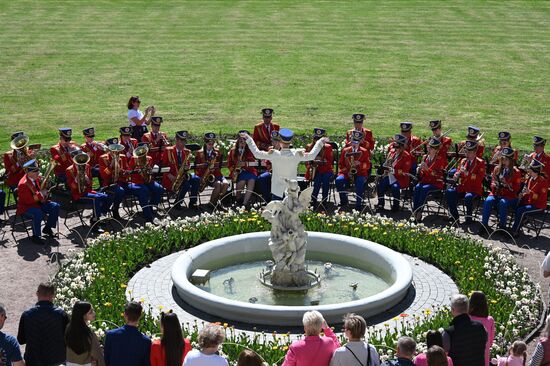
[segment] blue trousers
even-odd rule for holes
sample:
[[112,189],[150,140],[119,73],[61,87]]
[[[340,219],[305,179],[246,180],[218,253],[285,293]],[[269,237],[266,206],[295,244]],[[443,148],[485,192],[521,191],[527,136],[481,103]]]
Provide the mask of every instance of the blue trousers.
[[483,210],[482,221],[483,225],[488,226],[488,224],[491,212],[495,204],[498,205],[499,228],[504,229],[506,228],[507,216],[508,209],[516,207],[518,200],[517,198],[513,199],[509,199],[497,197],[491,195],[486,198],[483,206]]
[[458,207],[458,199],[464,197],[464,203],[466,207],[466,213],[468,217],[471,217],[473,212],[473,201],[478,195],[474,193],[470,192],[463,192],[459,193],[456,188],[449,188],[446,192],[446,198],[450,214],[455,220],[459,218]]
[[191,174],[191,178],[183,182],[178,193],[177,202],[182,201],[189,190],[190,192],[190,205],[196,205],[197,201],[200,179],[197,175]]
[[24,217],[32,219],[32,224],[33,236],[40,236],[41,234],[40,227],[41,229],[41,223],[43,219],[43,213],[48,215],[47,221],[45,227],[52,228],[56,227],[58,219],[60,205],[56,202],[50,201],[45,203],[42,203],[40,208],[29,208],[23,215]]
[[516,208],[515,217],[512,229],[513,232],[517,232],[520,229],[523,218],[525,214],[530,213],[543,211],[539,209],[532,205],[523,205]]
[[107,194],[99,192],[95,193],[85,193],[77,202],[84,203],[92,203],[94,208],[93,218],[98,218],[107,213],[110,205],[110,201]]
[[390,184],[390,180],[388,176],[385,176],[379,183],[377,189],[378,205],[384,206],[385,202],[385,196],[384,198],[385,192],[389,189],[391,189],[393,199],[392,208],[396,210],[399,209],[401,188],[398,182],[396,181],[392,184]]
[[430,192],[439,190],[432,184],[426,184],[418,183],[415,187],[413,194],[413,212],[421,212],[421,210],[417,211],[420,207],[424,205]]
[[132,195],[136,196],[140,205],[142,208],[145,219],[152,222],[153,216],[153,211],[151,205],[158,205],[160,201],[164,188],[156,182],[152,182],[148,184],[142,184],[128,183],[128,189]]
[[333,172],[328,172],[324,173],[316,173],[314,179],[313,186],[312,199],[314,203],[316,203],[318,194],[322,186],[322,198],[323,202],[327,202],[329,194],[330,182],[333,176]]
[[[347,205],[349,202],[346,190],[349,186],[348,179],[342,174],[336,178],[335,183],[338,193],[339,191],[341,205]],[[363,196],[367,180],[367,176],[355,176],[355,192],[357,196],[356,201],[356,208],[359,209],[362,207]]]
[[2,190],[0,188],[0,214],[1,216],[4,212],[5,208],[5,203],[6,193]]
[[119,207],[127,193],[129,194],[131,193],[128,187],[128,183],[120,183],[111,187],[103,192],[107,195],[107,201],[106,205],[107,209],[113,206],[113,211],[118,211]]
[[271,174],[267,171],[258,176],[257,181],[258,186],[263,198],[266,202],[270,202],[271,200]]

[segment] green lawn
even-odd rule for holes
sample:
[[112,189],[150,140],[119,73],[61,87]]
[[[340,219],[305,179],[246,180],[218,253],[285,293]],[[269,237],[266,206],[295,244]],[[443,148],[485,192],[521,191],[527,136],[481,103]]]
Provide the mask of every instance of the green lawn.
[[428,119],[440,118],[455,138],[464,135],[467,125],[475,124],[483,128],[488,143],[494,143],[497,131],[506,129],[512,132],[516,146],[528,147],[533,133],[550,137],[550,2],[402,1],[397,2],[209,1],[11,1],[0,1],[0,112],[0,147],[7,150],[10,132],[21,129],[30,134],[32,143],[52,143],[57,137],[57,127],[69,126],[76,130],[80,141],[80,129],[94,125],[101,139],[115,135],[119,126],[126,125],[126,102],[131,94],[140,94],[144,105],[154,104],[166,122],[164,128],[171,132],[184,128],[199,134],[207,130],[227,132],[250,127],[259,120],[261,107],[269,106],[275,109],[275,120],[300,132],[309,132],[313,126],[325,126],[332,134],[341,133],[351,125],[351,113],[364,112],[370,116],[368,123],[377,135],[389,136],[396,131],[398,122],[405,120],[417,122],[417,134],[428,135]]

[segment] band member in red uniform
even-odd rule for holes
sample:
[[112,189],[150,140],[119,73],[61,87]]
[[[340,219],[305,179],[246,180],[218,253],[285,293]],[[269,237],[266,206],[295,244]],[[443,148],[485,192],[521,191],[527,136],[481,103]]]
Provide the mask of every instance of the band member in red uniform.
[[35,157],[35,151],[28,146],[29,138],[21,131],[11,135],[11,150],[5,153],[3,157],[4,165],[7,174],[7,178],[5,183],[12,191],[16,191],[17,186],[20,180],[25,174],[23,167],[24,164]]
[[353,115],[352,117],[354,125],[354,128],[347,131],[346,134],[346,146],[351,146],[352,142],[353,131],[357,131],[363,133],[363,138],[360,143],[360,146],[364,148],[370,152],[374,149],[374,144],[375,144],[373,136],[372,131],[363,127],[364,119],[365,121],[366,116],[365,114],[358,113]]
[[72,165],[72,160],[71,153],[79,148],[75,142],[71,140],[72,136],[72,129],[68,128],[59,128],[59,132],[60,136],[59,143],[55,145],[50,148],[50,153],[52,158],[57,164],[54,169],[54,172],[59,182],[66,183],[66,171],[69,166]]
[[127,127],[122,127],[119,129],[120,133],[120,144],[124,146],[124,154],[128,160],[128,161],[132,158],[134,149],[138,146],[138,142],[136,139],[131,137],[132,133],[132,127],[131,127],[125,126]]
[[445,168],[447,164],[447,161],[438,151],[441,145],[440,140],[434,137],[431,137],[427,145],[428,153],[423,158],[418,168],[418,174],[419,182],[415,187],[413,193],[413,212],[417,221],[420,221],[422,217],[422,209],[426,202],[428,196],[431,192],[443,189],[445,181],[444,180]]
[[485,148],[483,140],[479,136],[480,129],[474,126],[469,126],[467,132],[466,140],[460,142],[457,147],[457,153],[462,156],[465,154],[465,145],[466,141],[473,141],[477,142],[477,146],[476,155],[479,158],[483,158],[484,150]]
[[32,241],[39,244],[44,244],[40,231],[42,221],[45,213],[48,217],[42,232],[44,234],[51,237],[55,236],[52,229],[57,226],[60,205],[56,202],[48,200],[48,191],[40,189],[41,181],[39,174],[39,168],[36,160],[32,159],[23,165],[26,172],[18,184],[18,189],[19,197],[17,203],[17,215],[23,215],[24,217],[32,219],[32,228],[33,232]]
[[[327,203],[330,187],[330,180],[334,177],[333,162],[334,162],[333,149],[331,145],[326,142],[323,147],[314,160],[306,163],[307,169],[305,179],[313,182],[312,203],[316,207],[318,194],[322,186],[322,202]],[[306,146],[306,152],[311,151],[316,142],[321,138],[326,136],[326,130],[321,128],[314,128],[313,142]]]
[[518,194],[520,189],[521,179],[521,173],[514,165],[513,156],[514,158],[514,150],[511,148],[504,148],[502,151],[502,156],[500,160],[500,164],[495,167],[492,174],[491,192],[484,202],[483,210],[482,223],[483,224],[480,228],[480,234],[485,233],[488,226],[491,212],[494,205],[498,203],[499,228],[504,230],[506,229],[507,213],[509,208],[516,208],[518,201]]
[[339,171],[335,183],[338,192],[340,196],[340,204],[342,208],[349,204],[347,187],[355,185],[356,203],[356,209],[360,211],[362,208],[363,197],[371,166],[370,157],[370,151],[360,145],[365,139],[364,134],[359,131],[353,131],[351,138],[351,145],[344,148],[341,153],[339,161]]
[[73,152],[73,164],[67,168],[66,173],[67,179],[67,183],[71,192],[73,202],[92,203],[93,207],[93,214],[90,225],[95,232],[103,232],[102,227],[97,223],[102,215],[107,213],[109,205],[109,200],[107,194],[92,190],[92,178],[91,167],[89,163],[90,159],[89,155],[85,152],[81,150],[77,150]]
[[446,193],[446,197],[451,218],[454,222],[459,220],[458,207],[458,198],[464,198],[464,203],[466,207],[466,224],[472,223],[473,203],[474,198],[483,196],[483,183],[486,172],[486,165],[484,160],[476,156],[477,146],[477,141],[468,141],[465,143],[466,157],[461,160],[455,173],[452,179],[458,184],[447,189]]
[[519,236],[519,232],[524,215],[545,210],[547,206],[548,182],[542,171],[543,166],[541,162],[533,158],[527,171],[529,176],[527,180],[526,185],[520,193],[519,198],[520,202],[518,208],[516,209],[514,222],[512,228],[512,235],[515,237]]
[[533,146],[534,152],[531,153],[529,157],[530,160],[535,159],[543,164],[542,172],[543,171],[545,176],[548,181],[550,186],[550,155],[545,153],[545,149],[546,139],[539,136],[533,136]]
[[262,114],[263,122],[258,123],[254,126],[253,139],[256,145],[259,149],[263,151],[267,151],[271,145],[271,135],[273,131],[280,131],[280,125],[272,122],[273,109],[269,108],[262,109]]
[[406,146],[408,139],[404,135],[398,134],[394,136],[388,156],[379,173],[382,176],[377,186],[377,190],[378,202],[377,209],[380,210],[384,209],[385,201],[385,192],[389,189],[391,189],[393,200],[391,211],[395,212],[399,210],[401,190],[409,187],[410,181],[410,172],[413,159],[410,153],[406,150]]
[[430,129],[432,130],[433,136],[438,139],[441,143],[438,153],[446,159],[447,159],[447,154],[452,144],[452,139],[447,136],[443,136],[442,131],[442,124],[441,120],[433,120],[429,122]]
[[401,135],[407,137],[407,143],[404,148],[411,154],[412,160],[411,173],[414,174],[416,173],[417,164],[419,160],[423,154],[422,140],[418,137],[412,134],[413,122],[400,122]]
[[142,138],[142,142],[147,142],[149,147],[149,156],[151,156],[153,160],[153,165],[162,166],[162,155],[165,149],[170,146],[170,142],[168,141],[166,133],[159,130],[163,121],[163,118],[159,116],[155,116],[151,118],[151,127],[152,131],[144,134]]
[[101,176],[99,172],[99,160],[100,156],[107,152],[107,146],[94,140],[95,134],[95,129],[92,127],[83,130],[83,134],[86,141],[80,146],[81,150],[88,154],[90,158],[89,164],[92,170],[92,177],[97,177],[101,187],[102,183],[101,180]]
[[[489,162],[489,166],[491,173],[494,168],[494,166],[498,164],[501,156],[501,152],[503,148],[508,147],[512,148],[511,143],[511,135],[508,131],[503,131],[498,133],[499,145],[494,148],[491,155]],[[518,161],[518,152],[519,151],[515,150],[514,157],[514,161]]]
[[[248,206],[255,184],[258,174],[256,167],[257,165],[257,161],[246,143],[246,139],[240,136],[244,133],[249,134],[249,132],[245,130],[240,130],[235,146],[229,151],[228,160],[229,175],[233,183],[233,186],[236,193],[237,203],[238,206]],[[242,192],[246,186],[246,191],[243,198]]]
[[[177,189],[176,209],[181,209],[183,200],[188,191],[190,191],[189,207],[193,208],[197,208],[197,201],[200,178],[188,170],[190,170],[192,154],[191,150],[187,149],[185,145],[189,135],[188,131],[178,131],[175,135],[175,145],[165,149],[162,158],[162,165],[170,167],[170,171],[163,175],[162,184],[165,189],[172,192]],[[178,177],[179,172],[181,175],[179,187],[174,186]]]
[[[260,191],[265,202],[270,202],[272,197],[271,188],[271,183],[272,165],[269,160],[261,160],[261,166],[265,168],[264,172],[259,175],[257,180],[257,184]],[[281,141],[280,135],[278,130],[271,131],[271,145],[268,150],[268,151],[272,149],[277,150],[281,149],[280,141]]]
[[102,155],[99,160],[99,168],[102,179],[102,187],[107,194],[111,197],[113,201],[112,208],[113,218],[117,220],[121,220],[119,212],[120,205],[125,196],[127,191],[130,192],[128,186],[128,162],[124,153],[124,146],[119,143],[119,138],[111,138],[106,140],[106,143],[108,147],[108,152]]
[[216,205],[219,199],[227,191],[229,184],[221,171],[221,164],[223,160],[223,156],[219,150],[214,148],[216,134],[212,132],[208,132],[204,134],[204,144],[203,149],[196,152],[195,157],[195,174],[200,178],[199,191],[201,191],[208,186],[212,186],[213,190],[211,195],[210,202],[212,205]]

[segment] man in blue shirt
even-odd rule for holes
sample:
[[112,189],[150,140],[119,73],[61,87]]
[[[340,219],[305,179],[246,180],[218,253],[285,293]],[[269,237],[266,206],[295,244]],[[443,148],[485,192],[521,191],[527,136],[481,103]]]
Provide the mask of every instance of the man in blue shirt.
[[414,366],[413,359],[415,354],[416,348],[416,342],[410,337],[403,336],[398,339],[397,346],[396,359],[388,360],[383,363],[382,366]]
[[104,354],[106,366],[150,366],[150,356],[151,340],[137,329],[142,313],[142,305],[136,302],[130,302],[125,306],[124,316],[126,323],[124,326],[107,332],[105,340]]
[[[0,366],[24,366],[24,364],[20,350],[20,346],[16,338],[10,335],[4,333],[0,331]],[[4,305],[0,303],[0,330],[2,329],[7,318],[7,313]]]

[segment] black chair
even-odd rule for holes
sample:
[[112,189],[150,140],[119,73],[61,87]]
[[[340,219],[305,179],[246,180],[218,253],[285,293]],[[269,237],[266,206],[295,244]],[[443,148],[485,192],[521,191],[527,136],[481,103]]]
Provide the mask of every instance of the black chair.
[[526,213],[523,217],[523,227],[528,231],[532,231],[535,233],[535,237],[538,238],[542,230],[550,228],[550,205],[547,205],[546,209],[544,210],[530,213]]

